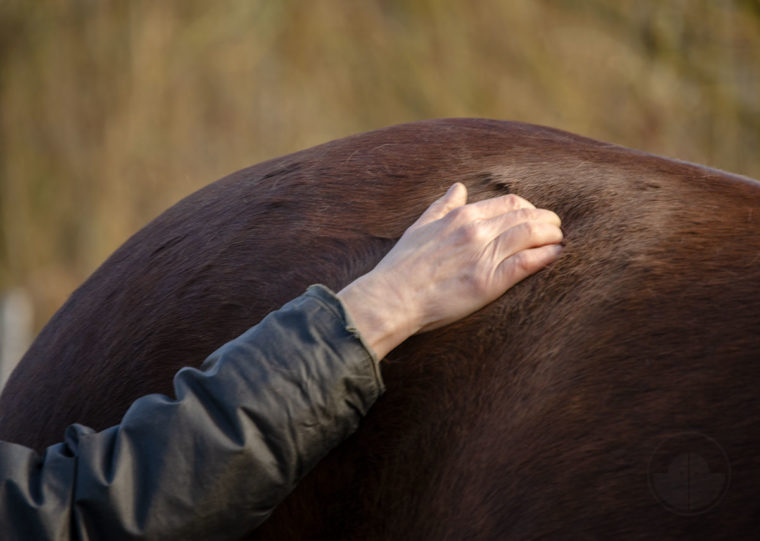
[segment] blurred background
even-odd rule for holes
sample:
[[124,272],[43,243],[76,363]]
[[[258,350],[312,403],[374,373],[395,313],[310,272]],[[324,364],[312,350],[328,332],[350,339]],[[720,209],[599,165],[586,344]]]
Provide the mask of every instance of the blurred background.
[[126,238],[178,199],[225,174],[257,162],[357,132],[432,117],[473,116],[527,121],[760,178],[760,0],[216,0],[108,1],[0,0],[0,282],[4,319],[19,330],[0,338],[4,349],[18,350],[47,320],[73,290]]

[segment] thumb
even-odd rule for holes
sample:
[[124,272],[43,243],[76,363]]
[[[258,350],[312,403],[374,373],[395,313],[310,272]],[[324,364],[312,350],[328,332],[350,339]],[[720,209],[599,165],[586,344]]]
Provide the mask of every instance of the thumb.
[[461,183],[457,182],[451,186],[443,196],[432,203],[428,208],[415,222],[410,228],[416,228],[437,220],[442,218],[455,208],[465,205],[467,201],[467,188]]

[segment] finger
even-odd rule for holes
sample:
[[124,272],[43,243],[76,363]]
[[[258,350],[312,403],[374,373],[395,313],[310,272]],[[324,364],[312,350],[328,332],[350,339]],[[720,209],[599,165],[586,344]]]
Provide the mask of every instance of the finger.
[[458,207],[465,205],[467,200],[467,188],[462,184],[458,182],[450,187],[445,195],[433,202],[428,208],[414,223],[410,228],[416,228],[439,219],[445,216],[452,210]]
[[493,217],[489,219],[472,223],[483,228],[490,233],[491,238],[495,238],[509,230],[523,223],[530,222],[538,222],[560,227],[562,221],[557,214],[549,210],[545,209],[528,208],[526,207]]
[[556,224],[539,221],[527,221],[518,224],[503,233],[494,239],[493,244],[494,255],[498,260],[507,258],[521,251],[546,245],[560,243],[563,239],[563,232]]
[[477,220],[465,223],[459,227],[463,238],[470,242],[479,243],[489,245],[489,249],[494,257],[494,261],[500,261],[521,249],[533,247],[523,243],[528,239],[521,240],[515,235],[530,235],[530,229],[534,225],[528,225],[519,230],[513,231],[507,237],[499,238],[504,234],[519,226],[532,222],[536,224],[546,224],[559,230],[561,219],[553,212],[545,209],[523,208],[485,220]]
[[563,250],[562,246],[558,244],[551,244],[520,251],[504,260],[496,269],[496,278],[504,290],[510,288],[517,283],[541,269],[559,258]]

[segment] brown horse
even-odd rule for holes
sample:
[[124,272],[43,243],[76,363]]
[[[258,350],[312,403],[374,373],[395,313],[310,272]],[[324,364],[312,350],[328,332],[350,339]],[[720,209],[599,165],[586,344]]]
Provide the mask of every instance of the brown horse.
[[170,393],[173,374],[183,365],[199,365],[208,354],[317,281],[336,290],[373,267],[426,206],[456,180],[466,184],[473,200],[514,192],[561,215],[567,243],[559,261],[522,282],[495,303],[452,326],[411,338],[390,354],[382,369],[388,390],[355,433],[309,474],[257,534],[262,538],[387,539],[619,538],[701,536],[739,539],[760,533],[760,184],[750,179],[541,127],[488,120],[457,119],[401,125],[328,143],[237,172],[187,197],[137,233],[79,288],[46,326],[12,376],[0,401],[0,438],[40,448],[61,439],[66,426],[75,421],[100,429],[117,423],[133,399],[148,393]]

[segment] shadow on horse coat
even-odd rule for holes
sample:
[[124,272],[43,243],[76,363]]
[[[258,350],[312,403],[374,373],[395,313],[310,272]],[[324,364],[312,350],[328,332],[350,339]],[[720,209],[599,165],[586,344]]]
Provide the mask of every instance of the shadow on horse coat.
[[172,377],[181,366],[194,364],[317,281],[337,290],[374,266],[419,214],[457,180],[467,185],[472,201],[512,192],[561,215],[567,243],[562,257],[484,309],[451,326],[411,338],[389,355],[382,368],[388,389],[355,434],[329,455],[279,508],[256,535],[262,538],[488,539],[550,537],[750,537],[760,532],[760,234],[760,184],[753,180],[532,125],[476,119],[452,119],[400,125],[335,141],[241,170],[187,197],[134,235],[85,282],[50,321],[13,374],[0,400],[0,438],[40,448],[60,440],[67,425],[75,421],[100,429],[117,423],[132,400],[151,392],[170,393]]

